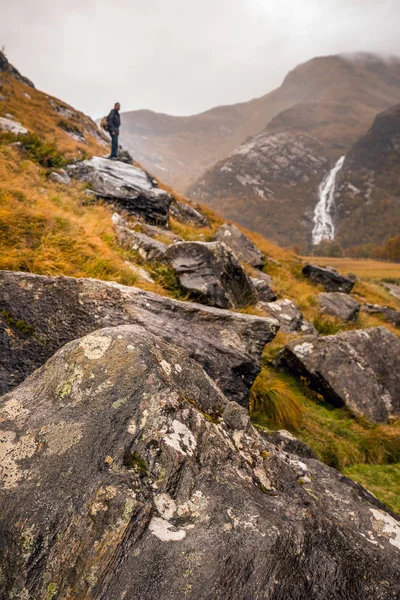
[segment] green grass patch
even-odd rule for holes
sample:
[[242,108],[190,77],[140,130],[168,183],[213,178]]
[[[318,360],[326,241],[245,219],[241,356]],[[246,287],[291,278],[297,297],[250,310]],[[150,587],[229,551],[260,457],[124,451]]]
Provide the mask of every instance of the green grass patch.
[[0,136],[0,144],[20,143],[21,144],[29,159],[43,167],[48,168],[62,168],[69,162],[65,157],[58,149],[55,143],[48,143],[44,141],[35,133],[22,134],[2,133]]
[[380,500],[388,506],[395,512],[400,514],[400,463],[388,465],[367,465],[369,464],[354,465],[345,469],[344,473],[370,491]]

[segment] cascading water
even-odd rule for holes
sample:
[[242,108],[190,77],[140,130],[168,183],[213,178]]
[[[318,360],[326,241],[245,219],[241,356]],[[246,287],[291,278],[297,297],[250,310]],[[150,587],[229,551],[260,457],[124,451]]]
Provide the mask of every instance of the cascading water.
[[332,209],[334,206],[334,197],[337,175],[342,168],[345,160],[345,156],[342,156],[337,162],[333,169],[330,171],[324,179],[319,188],[319,200],[316,206],[313,219],[314,223],[314,227],[312,233],[312,244],[317,245],[324,239],[333,240],[335,235],[335,230],[332,217]]

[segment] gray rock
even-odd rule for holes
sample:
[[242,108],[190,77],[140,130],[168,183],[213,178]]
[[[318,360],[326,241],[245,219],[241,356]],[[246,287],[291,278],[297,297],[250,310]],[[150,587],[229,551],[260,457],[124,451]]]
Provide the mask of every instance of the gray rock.
[[337,406],[346,406],[356,414],[364,415],[376,422],[385,422],[390,415],[400,415],[400,339],[391,333],[384,327],[376,327],[368,329],[343,332],[332,336],[308,337],[290,342],[286,347],[279,363],[287,367],[293,372],[305,376],[310,380],[312,387],[324,396],[328,401]]
[[61,170],[58,172],[54,172],[50,173],[49,178],[50,180],[55,182],[58,183],[69,185],[71,183],[71,179],[68,174],[65,170]]
[[236,257],[225,244],[218,242],[184,242],[172,245],[167,249],[166,258],[171,264],[183,288],[191,293],[203,303],[222,308],[229,308],[242,307],[254,303],[256,298],[256,294],[253,284]]
[[355,282],[347,277],[344,276],[338,273],[333,267],[325,268],[315,265],[308,264],[303,267],[302,273],[316,284],[322,284],[327,292],[337,292],[350,293],[354,286]]
[[264,264],[264,259],[263,255],[256,245],[234,225],[225,222],[217,231],[214,237],[215,241],[223,242],[230,247],[240,261],[246,263],[251,266],[257,268],[262,269]]
[[143,268],[133,264],[128,261],[125,261],[125,262],[133,272],[137,275],[139,279],[148,283],[153,283],[155,282],[152,276]]
[[358,301],[346,294],[341,292],[332,292],[330,293],[322,293],[318,295],[318,298],[321,306],[322,312],[339,318],[345,321],[349,321],[356,322],[360,308],[360,304]]
[[273,302],[258,302],[257,307],[265,313],[278,321],[281,327],[282,331],[289,333],[289,332],[300,331],[306,334],[317,334],[317,332],[313,325],[306,320],[298,307],[289,299],[283,299]]
[[18,122],[14,120],[2,117],[0,117],[0,131],[3,131],[17,135],[21,134],[26,135],[29,131]]
[[143,233],[134,231],[125,226],[115,225],[115,231],[117,240],[120,246],[138,252],[142,259],[146,261],[161,261],[165,260],[167,246],[163,243],[154,239]]
[[245,430],[229,429],[219,417],[227,401],[198,365],[180,350],[134,326],[104,329],[67,345],[23,384],[0,401],[2,432],[0,441],[3,460],[0,475],[0,536],[5,548],[0,554],[0,597],[29,600],[60,598],[174,600],[189,597],[200,599],[340,600],[393,599],[400,595],[399,523],[369,492],[316,460],[299,459],[268,443],[251,425]]
[[256,290],[258,300],[261,302],[274,302],[277,298],[276,294],[267,282],[263,279],[251,277],[251,280]]
[[284,430],[278,430],[280,431],[262,432],[263,436],[270,442],[284,451],[302,458],[310,458],[315,459],[316,457],[314,451],[306,444],[288,431]]
[[35,88],[34,84],[27,78],[21,75],[19,71],[9,62],[5,54],[0,50],[0,72],[4,72],[10,75],[15,79],[20,82],[24,83],[32,88]]
[[169,209],[172,199],[171,195],[166,192],[155,187],[154,182],[144,171],[131,165],[98,157],[68,166],[70,175],[82,181],[88,182],[97,196],[116,202],[130,213],[139,216],[152,223],[168,224]]
[[174,199],[170,207],[170,214],[177,220],[184,223],[195,226],[200,227],[208,227],[209,223],[206,217],[192,206],[185,204]]
[[382,316],[386,321],[397,327],[400,327],[400,312],[390,307],[367,303],[361,306],[361,310],[369,314],[378,315]]
[[399,285],[384,283],[382,285],[387,289],[392,296],[398,299],[400,299],[400,287]]
[[104,326],[127,324],[139,324],[151,332],[185,349],[192,358],[196,359],[230,399],[247,404],[249,390],[260,370],[260,357],[265,344],[271,341],[277,333],[278,326],[270,320],[250,315],[238,314],[196,304],[177,301],[135,288],[97,280],[62,277],[47,277],[22,273],[0,271],[0,393],[4,393],[19,383],[67,342]]
[[243,431],[247,429],[250,423],[250,419],[248,411],[235,402],[229,402],[226,406],[223,412],[222,417],[224,422],[230,429],[234,429],[239,431]]
[[151,237],[156,237],[161,236],[167,239],[172,243],[180,242],[185,240],[173,232],[167,229],[159,227],[145,223],[140,223],[141,227],[144,232]]

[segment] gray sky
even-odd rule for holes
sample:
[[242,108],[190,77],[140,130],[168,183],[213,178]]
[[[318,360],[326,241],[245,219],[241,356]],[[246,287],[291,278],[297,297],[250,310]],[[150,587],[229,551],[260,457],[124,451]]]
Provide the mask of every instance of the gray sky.
[[288,71],[314,56],[345,52],[366,51],[400,55],[400,0],[0,0],[0,46],[5,45],[9,60],[40,89],[60,98],[93,117],[103,116],[117,99],[121,102],[123,111],[145,108],[172,114],[193,114],[221,104],[229,104],[261,96],[279,85]]

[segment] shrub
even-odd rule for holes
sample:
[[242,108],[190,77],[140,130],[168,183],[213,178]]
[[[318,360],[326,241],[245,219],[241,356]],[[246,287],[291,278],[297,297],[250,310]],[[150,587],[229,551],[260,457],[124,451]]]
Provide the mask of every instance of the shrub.
[[0,136],[0,144],[20,143],[25,151],[29,159],[46,168],[62,168],[69,162],[58,149],[55,143],[48,143],[42,140],[38,135],[33,133],[23,134],[2,133]]

